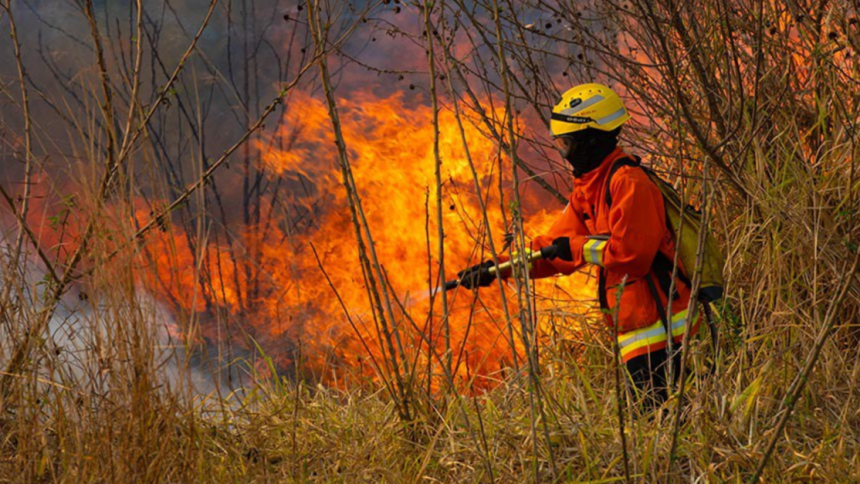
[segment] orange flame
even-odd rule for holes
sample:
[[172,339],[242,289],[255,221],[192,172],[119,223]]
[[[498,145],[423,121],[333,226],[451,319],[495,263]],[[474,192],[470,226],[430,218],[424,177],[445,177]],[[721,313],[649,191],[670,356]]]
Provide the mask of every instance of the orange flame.
[[[159,267],[145,278],[148,286],[163,288],[163,297],[189,312],[216,314],[220,311],[241,322],[241,331],[227,331],[227,337],[247,342],[248,335],[283,366],[293,364],[301,346],[302,365],[331,381],[333,369],[340,368],[371,374],[365,342],[378,362],[382,351],[358,257],[358,250],[327,110],[323,103],[305,94],[294,94],[283,124],[272,137],[255,143],[264,163],[263,169],[288,184],[289,194],[266,207],[267,214],[280,216],[280,223],[243,228],[241,249],[210,243],[195,256],[186,236],[177,230],[148,244],[148,251]],[[409,353],[420,356],[428,350],[420,331],[432,340],[438,354],[444,351],[439,329],[441,306],[437,296],[430,321],[431,290],[439,283],[432,108],[408,101],[402,93],[379,99],[366,93],[339,100],[339,112],[353,174],[375,246],[396,300],[397,324]],[[456,119],[451,111],[441,110],[439,123],[444,195],[443,199],[447,279],[456,277],[452,268],[461,268],[490,256],[475,247],[483,229],[479,201]],[[459,378],[489,375],[511,363],[512,352],[497,288],[481,289],[479,301],[465,288],[449,293],[452,350]],[[483,194],[491,193],[487,203],[490,232],[498,237],[505,229],[497,190],[500,148],[469,123],[463,126]],[[594,294],[580,277],[570,277],[538,282],[538,294],[559,294],[561,303],[570,305],[570,295]],[[536,235],[553,221],[553,211],[537,210],[528,229]],[[212,324],[201,327],[201,335],[212,340],[224,339],[224,330]],[[540,206],[539,196],[532,194],[524,201],[525,209]],[[538,308],[558,307],[560,302],[542,298]],[[487,379],[475,383],[487,386]]]

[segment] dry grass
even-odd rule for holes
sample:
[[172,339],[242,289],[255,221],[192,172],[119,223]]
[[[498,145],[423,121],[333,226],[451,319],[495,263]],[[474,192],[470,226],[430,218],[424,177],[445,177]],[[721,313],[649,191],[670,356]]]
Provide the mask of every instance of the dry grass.
[[[195,293],[207,310],[168,314],[136,277],[153,264],[143,249],[152,234],[182,224],[203,260],[209,243],[233,248],[228,262],[262,261],[230,231],[221,190],[238,182],[213,176],[237,157],[245,180],[264,179],[245,147],[308,72],[318,72],[332,114],[338,104],[326,62],[363,23],[339,10],[304,10],[302,61],[285,67],[273,102],[234,88],[230,95],[258,108],[244,109],[241,127],[215,158],[184,151],[184,138],[166,147],[158,136],[178,130],[160,109],[201,107],[197,92],[175,93],[172,82],[199,82],[198,73],[182,71],[187,61],[218,80],[229,77],[195,46],[209,19],[191,33],[178,63],[168,67],[143,50],[158,46],[139,23],[128,33],[124,72],[99,58],[74,82],[54,74],[67,88],[38,123],[30,107],[33,96],[49,96],[29,83],[14,23],[15,5],[3,4],[12,33],[10,64],[18,67],[2,91],[20,122],[8,122],[24,189],[11,190],[3,179],[4,231],[0,236],[0,482],[620,482],[626,478],[611,346],[598,342],[576,347],[537,334],[537,328],[585,321],[582,315],[556,310],[536,314],[529,282],[522,279],[506,294],[522,311],[503,317],[503,332],[528,353],[487,392],[459,392],[444,350],[429,351],[413,320],[410,328],[373,251],[373,230],[362,213],[361,188],[350,172],[349,148],[338,134],[338,161],[349,196],[354,234],[361,247],[369,311],[384,328],[373,342],[392,363],[370,380],[358,370],[347,388],[326,387],[296,371],[288,377],[261,351],[224,353],[253,384],[234,390],[225,377],[201,382],[201,314],[236,324],[213,301]],[[482,106],[478,99],[500,100],[539,119],[557,95],[558,72],[610,83],[628,96],[637,121],[625,139],[700,202],[705,167],[713,230],[727,252],[727,297],[720,321],[721,353],[716,363],[706,337],[694,341],[680,430],[674,435],[672,401],[662,414],[639,415],[631,398],[621,399],[631,482],[860,482],[860,331],[860,281],[856,268],[860,241],[857,113],[858,41],[856,7],[824,1],[807,7],[793,2],[632,0],[621,5],[596,0],[579,16],[572,1],[547,6],[541,2],[447,2],[444,22],[435,2],[425,2],[420,21],[440,29],[426,58],[446,82],[433,83],[432,98],[457,113],[457,123],[475,122],[499,148],[499,162],[514,175],[538,176],[523,153],[545,153],[547,140]],[[81,18],[94,45],[120,58],[93,10],[89,1],[81,3]],[[213,274],[177,261],[176,248],[165,245],[172,275],[190,274],[214,292]],[[523,244],[519,192],[504,205]],[[42,121],[59,118],[70,141],[60,143]],[[145,81],[143,61],[161,69],[156,86],[137,86]],[[56,176],[43,158],[62,151],[66,169]],[[443,41],[448,34],[475,47],[466,57]],[[180,125],[188,132],[204,131],[186,108]],[[246,203],[244,228],[294,221],[254,220]],[[242,193],[283,209],[265,189]],[[429,37],[400,32],[424,47]],[[437,175],[438,196],[448,189]],[[242,39],[252,46],[256,30]],[[246,71],[257,83],[266,76]],[[332,130],[343,128],[333,114]]]
[[[611,362],[607,348],[592,347],[578,360],[546,348],[541,382],[546,401],[549,442],[533,442],[528,380],[511,378],[487,394],[424,403],[434,411],[405,424],[387,394],[376,384],[345,390],[292,382],[285,378],[262,380],[247,396],[194,396],[163,374],[148,316],[153,316],[143,307],[129,307],[127,294],[117,291],[122,299],[113,301],[112,310],[99,316],[108,334],[79,334],[83,349],[73,365],[59,365],[65,354],[45,354],[41,371],[32,373],[5,402],[4,436],[0,474],[5,482],[415,482],[428,479],[443,482],[520,482],[532,476],[532,446],[538,447],[540,480],[607,481],[623,476]],[[790,362],[791,348],[776,346],[786,334],[745,335],[739,334],[744,346],[728,345],[719,378],[701,376],[709,348],[695,348],[700,367],[691,380],[673,479],[740,482],[749,476],[762,455],[762,436],[768,436],[769,424],[798,362]],[[834,343],[808,382],[808,388],[784,434],[781,454],[775,457],[762,478],[766,482],[812,478],[833,483],[857,480],[860,429],[849,361]],[[667,420],[628,419],[627,436],[633,480],[651,482],[663,480],[671,436]],[[75,366],[75,375],[64,375],[59,368]],[[548,460],[551,451],[557,468],[553,477]],[[478,444],[470,430],[480,425]]]

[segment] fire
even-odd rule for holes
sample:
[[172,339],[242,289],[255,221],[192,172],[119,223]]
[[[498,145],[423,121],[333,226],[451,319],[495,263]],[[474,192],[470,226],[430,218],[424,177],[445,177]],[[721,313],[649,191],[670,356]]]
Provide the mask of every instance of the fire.
[[[271,201],[263,218],[279,222],[244,228],[232,248],[211,241],[202,248],[189,242],[189,237],[173,227],[146,246],[154,268],[143,277],[146,285],[178,311],[203,316],[199,335],[213,342],[227,338],[248,349],[257,344],[284,369],[293,369],[300,357],[302,369],[338,385],[337,374],[372,374],[365,343],[378,359],[380,343],[358,258],[358,250],[327,109],[321,101],[305,94],[292,95],[284,122],[275,134],[256,143],[265,170],[273,180],[278,177],[288,185],[288,195]],[[339,100],[339,112],[353,173],[377,252],[390,284],[407,353],[420,356],[428,350],[419,330],[432,340],[438,353],[445,351],[439,328],[440,301],[435,301],[434,321],[428,321],[432,288],[439,284],[432,109],[400,92],[382,99],[363,92]],[[440,110],[440,155],[442,160],[446,279],[454,278],[457,270],[489,257],[489,250],[478,247],[483,223],[474,181],[453,112]],[[473,292],[461,289],[449,293],[452,348],[459,378],[490,375],[511,363],[512,351],[497,288],[481,289],[477,304]],[[465,134],[483,194],[491,193],[487,203],[490,228],[499,249],[505,228],[497,188],[499,175],[507,187],[507,173],[499,174],[499,147],[469,122],[464,122]],[[583,299],[594,293],[579,276],[538,282],[536,291],[543,296],[560,295],[559,300],[539,299],[539,309],[571,304],[568,294]],[[556,207],[544,211],[538,194],[529,192],[524,204],[529,233],[538,234],[552,223]],[[213,322],[219,319],[235,322],[224,326]],[[480,379],[474,383],[487,386],[489,380]]]

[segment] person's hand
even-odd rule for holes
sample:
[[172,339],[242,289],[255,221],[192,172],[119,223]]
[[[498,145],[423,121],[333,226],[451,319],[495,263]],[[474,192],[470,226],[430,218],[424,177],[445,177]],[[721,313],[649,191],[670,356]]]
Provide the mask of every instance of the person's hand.
[[573,257],[570,246],[570,239],[566,237],[555,238],[552,244],[541,249],[541,254],[544,259],[553,260],[557,258],[565,261],[572,262]]
[[495,273],[490,273],[488,269],[494,266],[493,260],[488,260],[468,268],[462,271],[458,272],[459,285],[469,289],[475,289],[479,287],[488,287],[496,278]]

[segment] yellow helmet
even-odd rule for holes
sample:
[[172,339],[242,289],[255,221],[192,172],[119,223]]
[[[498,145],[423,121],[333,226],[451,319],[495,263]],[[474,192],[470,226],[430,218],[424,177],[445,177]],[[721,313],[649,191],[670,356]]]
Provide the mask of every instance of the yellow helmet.
[[603,131],[612,131],[624,124],[630,117],[619,96],[611,89],[601,84],[591,83],[574,87],[565,92],[558,103],[553,108],[550,125],[551,132],[554,137],[577,132],[588,128],[592,128]]

